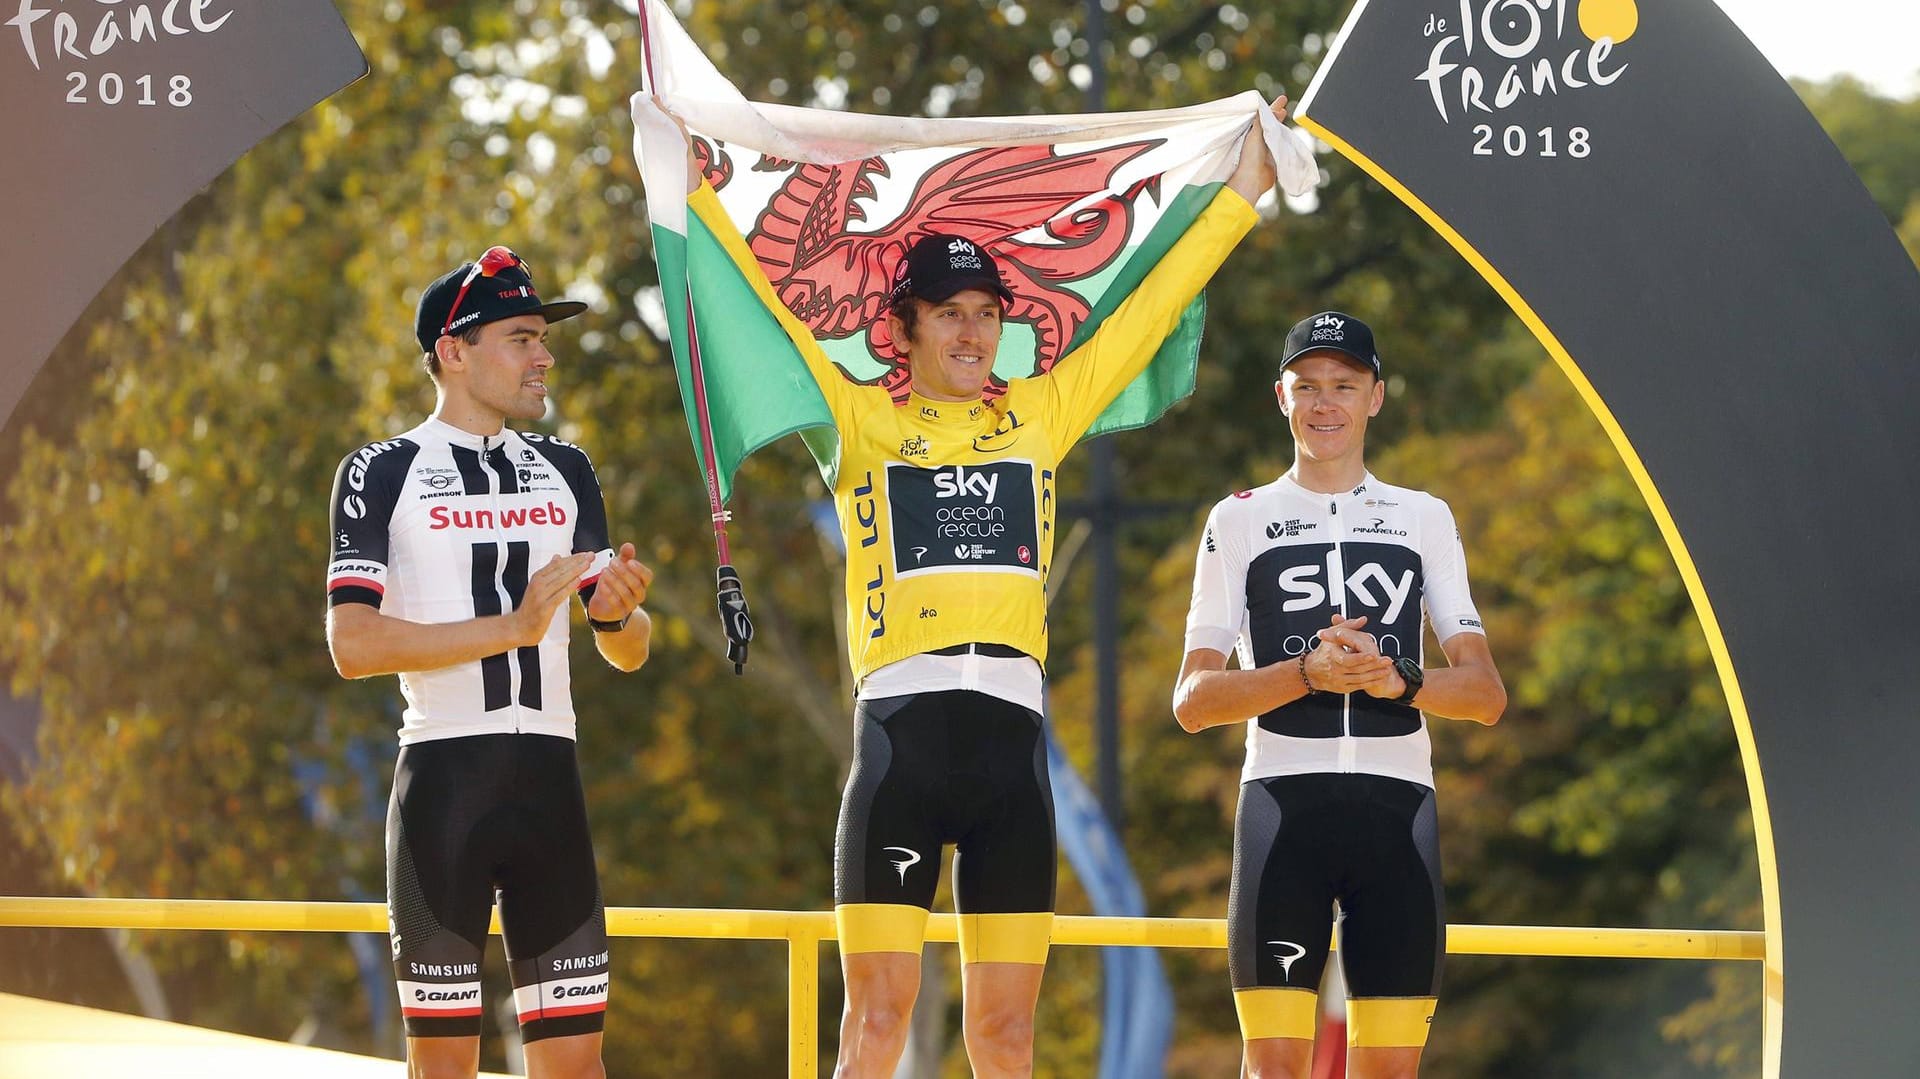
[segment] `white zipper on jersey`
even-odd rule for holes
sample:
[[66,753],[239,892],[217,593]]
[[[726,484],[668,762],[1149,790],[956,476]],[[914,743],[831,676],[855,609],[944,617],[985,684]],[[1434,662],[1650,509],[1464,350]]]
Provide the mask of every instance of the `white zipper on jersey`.
[[[509,547],[503,525],[503,512],[499,500],[498,477],[488,461],[490,451],[489,436],[483,436],[480,454],[480,468],[486,479],[491,506],[500,577],[496,581],[496,587],[504,588],[504,575],[509,555]],[[522,733],[522,715],[519,703],[519,688],[515,683],[514,673],[518,671],[523,678],[516,649],[509,649],[509,703],[514,719],[514,734]],[[531,550],[528,571],[530,576],[533,570]],[[502,433],[502,447],[506,442]]]
[[[1346,578],[1343,541],[1345,528],[1339,520],[1337,496],[1329,496],[1330,524],[1335,536],[1334,546],[1335,554],[1334,564],[1329,567],[1329,589],[1338,588],[1340,597],[1339,606],[1341,618],[1348,617],[1347,609]],[[1343,774],[1355,771],[1357,747],[1351,732],[1351,691],[1342,694],[1342,733],[1340,737],[1338,771]]]

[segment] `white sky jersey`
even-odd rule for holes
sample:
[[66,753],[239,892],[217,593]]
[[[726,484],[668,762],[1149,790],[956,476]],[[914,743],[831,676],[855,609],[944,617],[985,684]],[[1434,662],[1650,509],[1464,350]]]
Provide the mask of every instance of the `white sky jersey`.
[[[1384,655],[1423,658],[1423,621],[1429,618],[1441,642],[1460,632],[1485,633],[1469,592],[1464,555],[1452,513],[1443,501],[1420,491],[1385,485],[1369,474],[1358,488],[1334,496],[1309,491],[1288,477],[1220,501],[1210,514],[1197,559],[1184,647],[1236,651],[1242,670],[1296,660],[1335,615],[1364,616]],[[1433,786],[1426,719],[1416,709],[1362,694],[1312,693],[1249,722],[1244,780],[1319,772],[1366,772]]]
[[[365,602],[392,617],[420,623],[447,623],[509,612],[517,606],[530,575],[556,555],[590,551],[598,553],[580,588],[583,603],[610,557],[603,497],[585,452],[560,439],[509,430],[483,438],[431,419],[401,436],[365,446],[341,462],[331,501],[333,549],[328,578],[329,605]],[[570,693],[567,610],[560,607],[540,644],[437,670],[403,673],[399,678],[406,703],[400,744],[479,734],[524,733],[574,737],[574,715]]]

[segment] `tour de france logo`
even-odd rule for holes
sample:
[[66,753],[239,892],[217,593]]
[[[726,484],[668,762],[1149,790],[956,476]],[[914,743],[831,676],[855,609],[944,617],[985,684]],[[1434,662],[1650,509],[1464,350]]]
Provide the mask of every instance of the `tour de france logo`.
[[17,32],[17,55],[36,71],[58,74],[65,82],[64,102],[79,107],[186,109],[196,102],[196,89],[191,72],[153,69],[145,55],[152,44],[215,34],[228,24],[239,8],[230,0],[34,0],[13,0],[15,13],[0,23],[0,33]]
[[1531,99],[1552,99],[1596,93],[1618,82],[1631,67],[1620,48],[1638,30],[1639,12],[1636,0],[1459,0],[1456,14],[1429,13],[1421,32],[1430,43],[1426,66],[1414,79],[1425,84],[1440,121],[1452,127],[1458,120],[1470,133],[1472,155],[1585,159],[1597,152],[1594,133],[1584,126],[1498,124],[1506,110]]

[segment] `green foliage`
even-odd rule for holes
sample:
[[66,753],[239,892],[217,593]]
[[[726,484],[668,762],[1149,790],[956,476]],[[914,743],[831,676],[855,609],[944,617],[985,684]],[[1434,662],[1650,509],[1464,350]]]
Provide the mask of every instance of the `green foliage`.
[[1889,218],[1897,222],[1920,197],[1920,141],[1912,136],[1920,127],[1920,97],[1903,101],[1882,96],[1857,80],[1843,76],[1822,84],[1794,83],[1806,104],[1834,141]]

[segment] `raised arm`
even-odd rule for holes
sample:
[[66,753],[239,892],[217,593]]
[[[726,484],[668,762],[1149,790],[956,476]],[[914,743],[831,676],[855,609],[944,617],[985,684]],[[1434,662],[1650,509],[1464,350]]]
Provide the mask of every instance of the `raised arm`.
[[[1239,160],[1235,170],[1226,185],[1250,204],[1256,203],[1276,181],[1277,176],[1274,163],[1264,140],[1261,124],[1255,122],[1242,144]],[[1276,122],[1285,122],[1287,98],[1282,94],[1268,106]]]
[[[1133,379],[1146,369],[1210,278],[1241,239],[1260,220],[1251,205],[1274,183],[1275,170],[1257,123],[1243,140],[1239,161],[1224,186],[1132,292],[1081,346],[1059,360],[1048,373],[1033,380],[1046,394],[1049,410],[1059,419],[1052,425],[1056,452],[1064,455]],[[1276,117],[1285,116],[1285,98],[1280,98],[1271,107]]]

